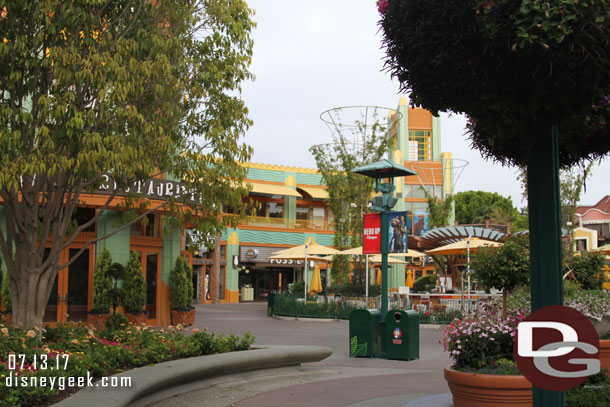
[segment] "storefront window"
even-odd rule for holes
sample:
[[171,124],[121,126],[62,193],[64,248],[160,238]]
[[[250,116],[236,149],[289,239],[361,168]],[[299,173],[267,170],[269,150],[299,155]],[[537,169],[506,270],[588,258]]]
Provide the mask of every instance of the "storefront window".
[[325,209],[320,207],[315,207],[313,208],[312,209],[312,222],[317,225],[322,226],[324,225],[325,217]]
[[268,202],[267,206],[268,210],[268,214],[269,218],[283,218],[283,205],[278,203],[272,202]]
[[296,210],[296,219],[299,220],[309,220],[309,211],[310,211],[309,207],[297,207]]
[[140,221],[136,222],[131,225],[131,236],[160,237],[160,216],[157,214],[148,214]]

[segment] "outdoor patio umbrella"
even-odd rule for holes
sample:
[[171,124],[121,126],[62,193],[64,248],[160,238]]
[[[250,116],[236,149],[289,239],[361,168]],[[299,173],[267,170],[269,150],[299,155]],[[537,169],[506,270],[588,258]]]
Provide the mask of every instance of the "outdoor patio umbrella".
[[[380,254],[376,254],[369,257],[369,261],[373,263],[380,263],[382,262],[382,258]],[[388,263],[391,264],[407,264],[407,262],[405,261],[394,258],[388,257]]]
[[314,269],[311,284],[310,291],[315,293],[316,292],[321,292],[322,290],[320,267],[317,264]]
[[[304,261],[303,279],[304,283],[304,297],[307,298],[308,272],[308,256],[315,255],[329,255],[337,253],[338,250],[325,246],[317,244],[312,237],[308,237],[305,244],[282,250],[276,252],[268,258],[281,259],[303,259]],[[314,260],[320,260],[322,259],[316,258]]]
[[464,239],[460,241],[443,246],[430,250],[426,251],[426,254],[431,255],[461,255],[466,254],[470,248],[470,251],[475,250],[481,247],[498,247],[502,245],[502,243],[490,241],[474,237],[473,236],[470,240],[470,246],[468,249],[468,238]]
[[284,259],[289,257],[281,257],[284,256],[292,256],[288,258],[298,258],[296,256],[300,256],[304,258],[306,253],[309,257],[309,255],[331,255],[336,253],[340,251],[333,248],[317,244],[310,237],[311,242],[306,249],[306,244],[301,245],[282,250],[274,252],[270,258]]
[[406,252],[395,253],[391,253],[387,254],[390,256],[397,257],[424,257],[425,255],[426,254],[415,250],[408,249],[408,251]]
[[407,272],[407,276],[405,285],[411,288],[413,288],[413,283],[414,285],[412,274],[413,274],[412,270],[409,269]]
[[610,244],[606,244],[606,245],[600,247],[596,249],[593,249],[593,251],[603,252],[606,253],[610,254]]

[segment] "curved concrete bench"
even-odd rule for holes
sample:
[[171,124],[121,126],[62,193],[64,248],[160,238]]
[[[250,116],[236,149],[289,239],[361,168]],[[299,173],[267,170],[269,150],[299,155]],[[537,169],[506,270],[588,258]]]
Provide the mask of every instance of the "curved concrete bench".
[[[170,361],[131,370],[112,376],[117,378],[126,377],[131,377],[131,387],[121,388],[102,387],[99,381],[54,405],[56,407],[87,407],[132,406],[145,399],[147,404],[185,391],[184,386],[193,383],[228,375],[256,370],[295,366],[305,363],[321,361],[332,354],[332,349],[324,347],[304,346],[267,346],[263,347],[255,347],[251,350],[204,356]],[[156,393],[160,397],[153,397]]]

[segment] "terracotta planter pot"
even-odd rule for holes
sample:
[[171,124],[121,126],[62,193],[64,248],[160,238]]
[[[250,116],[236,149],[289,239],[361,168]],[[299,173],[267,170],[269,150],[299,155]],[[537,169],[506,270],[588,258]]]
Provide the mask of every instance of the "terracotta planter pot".
[[610,372],[610,340],[600,340],[600,354],[599,352],[600,362],[602,367],[608,369]]
[[106,313],[104,314],[87,314],[87,324],[92,326],[94,329],[99,330],[105,329],[105,323],[108,318],[110,314],[111,313]]
[[195,314],[195,309],[192,309],[188,311],[171,310],[171,315],[172,325],[177,325],[179,324],[183,326],[191,326],[194,324]]
[[532,386],[530,382],[522,376],[512,376],[492,375],[465,373],[446,368],[444,371],[444,376],[447,381],[453,397],[453,407],[496,407],[499,405],[504,405],[514,407],[532,407]]
[[131,314],[133,313],[125,313],[126,316],[129,324],[138,325],[136,326],[145,325],[147,324],[148,313]]

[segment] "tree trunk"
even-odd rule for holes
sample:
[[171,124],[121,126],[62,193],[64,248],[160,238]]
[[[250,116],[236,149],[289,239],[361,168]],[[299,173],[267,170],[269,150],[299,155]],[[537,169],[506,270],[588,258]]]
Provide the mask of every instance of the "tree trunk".
[[57,274],[51,269],[41,271],[33,270],[25,270],[20,273],[19,277],[16,281],[11,277],[10,281],[13,307],[12,308],[13,322],[14,326],[25,328],[42,327],[45,310],[50,293],[53,286],[52,282]]

